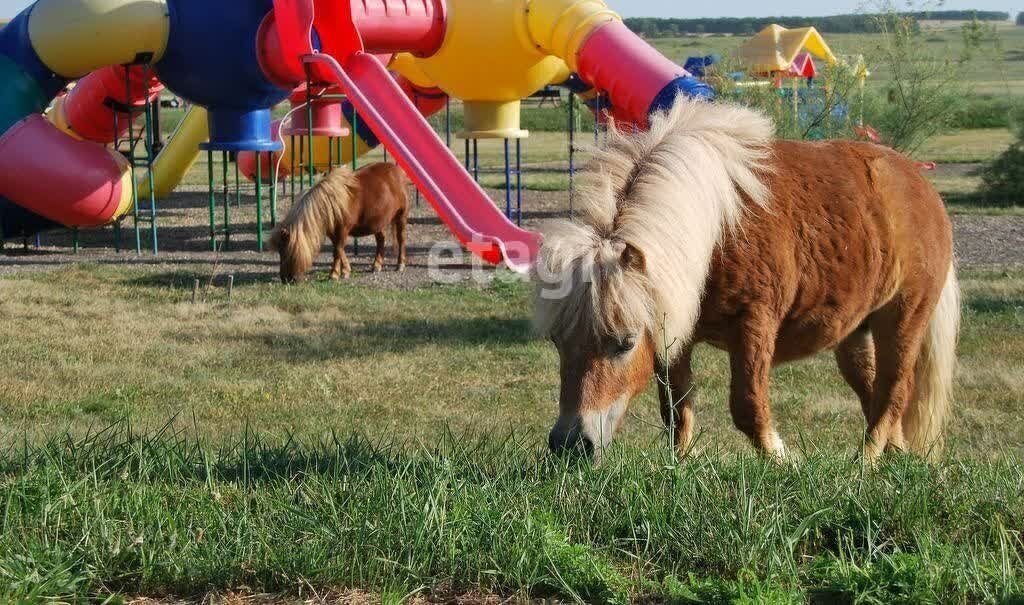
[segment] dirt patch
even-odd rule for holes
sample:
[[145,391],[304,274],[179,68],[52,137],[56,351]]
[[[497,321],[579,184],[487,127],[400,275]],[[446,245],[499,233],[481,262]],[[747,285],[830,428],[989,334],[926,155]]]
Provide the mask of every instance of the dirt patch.
[[963,268],[992,267],[1008,267],[1024,265],[1024,216],[1000,215],[957,215],[952,217],[954,232],[954,246],[959,265]]

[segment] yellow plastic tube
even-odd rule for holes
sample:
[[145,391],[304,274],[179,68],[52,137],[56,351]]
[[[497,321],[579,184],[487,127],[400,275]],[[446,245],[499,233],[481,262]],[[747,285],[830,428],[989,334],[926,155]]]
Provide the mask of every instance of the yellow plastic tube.
[[527,25],[528,32],[536,47],[565,61],[571,70],[578,71],[577,58],[580,47],[589,35],[599,27],[613,21],[621,21],[621,17],[607,6],[603,0],[528,0]]
[[46,117],[53,125],[66,134],[76,139],[82,138],[71,128],[67,121],[67,117],[64,110],[64,104],[67,98],[65,95],[55,98],[50,108],[45,115]]
[[[325,137],[313,137],[313,163],[317,172],[326,172],[331,165],[335,166],[347,164],[352,161],[352,142],[351,135],[332,140]],[[285,148],[281,162],[281,171],[285,174],[290,173],[294,154],[294,160],[297,168],[300,168],[308,163],[305,156],[308,151],[307,137],[295,137],[295,150],[291,145],[291,137],[284,137]],[[372,150],[361,138],[356,137],[356,153],[358,158]],[[341,148],[341,158],[338,157],[338,147],[339,143]]]
[[67,78],[78,78],[102,66],[134,63],[139,57],[149,56],[153,64],[161,59],[166,49],[170,25],[166,0],[38,0],[33,7],[29,24],[29,35],[32,46],[43,62],[58,74]]
[[[209,138],[206,108],[193,105],[187,112],[155,160],[153,167],[153,176],[155,197],[162,198],[170,194],[181,181],[200,155],[199,145]],[[141,199],[149,196],[149,179],[145,176],[139,181],[138,194]]]

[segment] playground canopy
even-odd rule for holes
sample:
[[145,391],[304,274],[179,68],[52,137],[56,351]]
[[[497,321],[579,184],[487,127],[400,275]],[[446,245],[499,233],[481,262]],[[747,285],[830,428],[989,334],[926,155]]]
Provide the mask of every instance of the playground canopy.
[[835,63],[837,59],[820,34],[814,27],[788,29],[773,23],[766,27],[742,45],[738,51],[740,60],[755,72],[764,73],[788,71],[801,53],[806,52],[825,61],[830,65]]
[[787,71],[788,74],[795,77],[812,78],[816,76],[817,70],[810,54],[806,52],[802,52],[792,62]]

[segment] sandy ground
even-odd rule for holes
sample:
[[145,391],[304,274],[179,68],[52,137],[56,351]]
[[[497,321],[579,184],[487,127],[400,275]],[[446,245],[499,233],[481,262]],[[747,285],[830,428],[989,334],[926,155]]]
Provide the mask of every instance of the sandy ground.
[[[223,236],[218,237],[218,252],[210,251],[208,197],[204,191],[183,191],[160,203],[159,255],[153,255],[148,249],[149,231],[142,232],[144,252],[138,255],[134,250],[134,232],[130,218],[125,221],[121,240],[130,250],[119,252],[115,250],[114,228],[84,231],[80,235],[80,250],[75,254],[71,232],[57,232],[42,235],[38,248],[34,239],[25,242],[9,241],[0,260],[0,275],[23,271],[44,270],[70,263],[81,262],[145,267],[154,271],[194,273],[198,278],[234,276],[236,283],[277,280],[277,258],[275,252],[257,252],[255,204],[251,196],[243,193],[242,204],[229,204],[231,236],[226,245]],[[372,260],[372,239],[365,238],[360,241],[358,254],[349,246],[355,281],[388,288],[403,288],[438,282],[474,282],[487,279],[493,270],[478,265],[468,253],[459,252],[454,239],[425,202],[414,207],[410,225],[408,270],[401,274],[393,270],[394,257],[389,247],[387,252],[389,265],[383,273],[369,273]],[[1024,266],[1024,216],[957,215],[952,217],[957,257],[963,268]],[[569,215],[568,192],[524,191],[522,225],[529,229],[538,229],[545,221]],[[319,259],[314,272],[322,278],[329,269],[330,258],[326,250]],[[286,190],[279,201],[278,216],[283,215],[292,202]],[[487,190],[501,209],[505,204],[505,191]],[[219,228],[223,227],[223,203],[219,199],[216,214]],[[267,222],[265,237],[269,237],[269,208],[263,211]],[[434,257],[444,259],[442,263],[430,262],[433,249]]]

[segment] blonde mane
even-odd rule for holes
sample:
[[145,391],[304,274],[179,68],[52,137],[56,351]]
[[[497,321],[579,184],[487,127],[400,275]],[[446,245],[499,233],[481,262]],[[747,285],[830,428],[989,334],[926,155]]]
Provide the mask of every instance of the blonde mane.
[[713,254],[724,234],[737,227],[745,209],[744,195],[760,207],[768,204],[769,192],[758,176],[765,172],[774,129],[770,120],[754,110],[731,104],[706,102],[679,97],[669,111],[652,116],[650,130],[638,132],[611,130],[606,147],[597,151],[585,174],[578,217],[556,222],[547,229],[534,276],[537,283],[536,325],[545,336],[563,339],[586,329],[598,336],[619,334],[623,330],[647,331],[654,336],[659,356],[673,358],[681,346],[689,342],[698,319],[703,291]]
[[354,189],[358,183],[355,172],[347,167],[337,167],[322,178],[316,185],[306,192],[291,209],[271,237],[271,248],[280,252],[292,265],[295,272],[302,273],[310,268],[320,250],[326,235],[334,231],[336,226],[346,221],[350,202],[357,193]]

